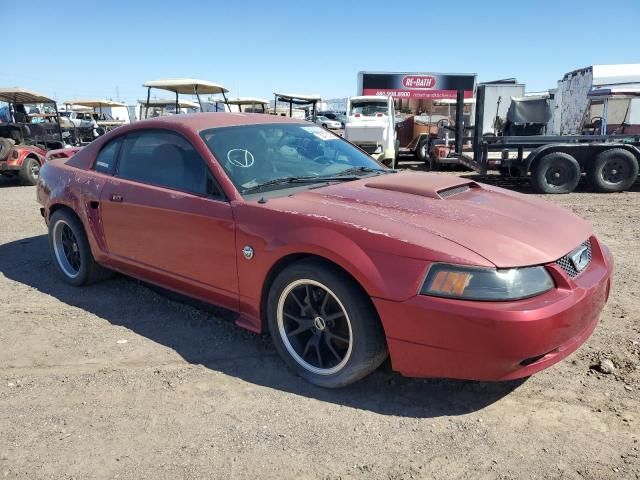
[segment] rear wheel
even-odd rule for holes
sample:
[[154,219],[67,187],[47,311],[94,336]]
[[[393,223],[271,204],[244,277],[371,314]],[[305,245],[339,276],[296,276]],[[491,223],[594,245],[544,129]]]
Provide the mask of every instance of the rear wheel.
[[624,149],[618,148],[606,150],[598,154],[587,171],[587,177],[594,190],[606,193],[623,191],[629,189],[637,179],[638,175],[638,162],[632,153]]
[[92,254],[83,226],[76,216],[68,210],[62,209],[54,212],[49,221],[49,241],[52,258],[55,265],[65,282],[75,286],[79,286],[92,283],[108,277],[112,273],[96,263]]
[[387,355],[384,333],[378,317],[370,301],[357,285],[338,269],[319,261],[301,261],[290,266],[277,276],[269,292],[268,305],[268,315],[269,329],[276,349],[288,366],[301,377],[314,384],[329,388],[341,387],[359,380],[372,372],[383,362]]
[[579,182],[581,174],[580,166],[575,158],[568,154],[561,152],[552,152],[542,157],[532,170],[532,185],[535,191],[539,193],[554,194],[560,194],[572,192],[577,186]]
[[40,168],[40,162],[36,159],[32,157],[27,157],[23,162],[22,168],[19,173],[20,180],[22,184],[27,185],[36,185],[38,180]]

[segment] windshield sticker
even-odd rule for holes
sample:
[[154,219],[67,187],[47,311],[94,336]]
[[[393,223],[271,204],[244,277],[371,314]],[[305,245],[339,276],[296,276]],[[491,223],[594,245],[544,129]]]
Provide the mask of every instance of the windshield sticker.
[[316,126],[306,126],[301,128],[312,134],[318,138],[325,141],[330,140],[336,140],[337,137],[323,128]]
[[228,161],[233,165],[237,167],[244,168],[248,168],[252,166],[255,162],[254,155],[250,151],[243,149],[233,149],[228,151],[227,156]]

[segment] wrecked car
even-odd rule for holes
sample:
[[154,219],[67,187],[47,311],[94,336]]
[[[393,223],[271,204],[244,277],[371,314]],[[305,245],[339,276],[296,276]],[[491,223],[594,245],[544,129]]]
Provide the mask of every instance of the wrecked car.
[[571,212],[541,200],[458,177],[389,170],[361,150],[319,126],[291,118],[255,114],[199,113],[140,121],[111,131],[68,158],[51,158],[41,171],[36,192],[47,227],[53,264],[63,280],[79,287],[102,279],[116,271],[234,311],[237,325],[255,332],[269,332],[280,356],[295,373],[317,385],[334,388],[347,385],[369,375],[390,355],[392,368],[405,376],[497,380],[527,377],[556,363],[577,349],[592,333],[609,295],[613,261],[610,250],[595,236],[590,226]]

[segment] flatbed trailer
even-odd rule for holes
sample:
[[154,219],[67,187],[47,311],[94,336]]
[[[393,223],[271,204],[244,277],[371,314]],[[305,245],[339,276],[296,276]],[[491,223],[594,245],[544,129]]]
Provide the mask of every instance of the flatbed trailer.
[[[473,140],[473,156],[463,153],[456,154],[461,163],[485,176],[489,169],[498,169],[501,174],[518,177],[530,176],[533,188],[540,193],[567,193],[575,189],[584,173],[593,189],[600,192],[616,192],[629,189],[637,179],[640,165],[640,134],[580,135],[546,135],[524,136],[482,136],[483,128],[483,101],[484,89],[480,85],[477,90],[477,102]],[[498,160],[493,152],[501,152]]]

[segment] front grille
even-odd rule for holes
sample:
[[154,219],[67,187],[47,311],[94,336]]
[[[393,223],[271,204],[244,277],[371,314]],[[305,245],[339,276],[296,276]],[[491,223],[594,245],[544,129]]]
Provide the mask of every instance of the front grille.
[[462,186],[455,187],[440,191],[438,193],[439,196],[444,199],[455,195],[463,193],[469,190],[470,189],[469,185],[460,185]]
[[585,240],[578,248],[585,246],[587,249],[587,253],[588,261],[586,265],[582,271],[578,271],[571,260],[570,256],[573,251],[562,257],[555,262],[559,266],[572,278],[576,277],[581,273],[588,268],[592,258],[592,253],[591,244],[590,240]]

